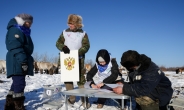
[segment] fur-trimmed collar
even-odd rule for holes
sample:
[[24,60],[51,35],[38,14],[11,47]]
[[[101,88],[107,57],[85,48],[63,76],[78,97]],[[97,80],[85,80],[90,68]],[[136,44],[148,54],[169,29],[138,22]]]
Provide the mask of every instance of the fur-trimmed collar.
[[65,32],[83,32],[83,30],[81,28],[76,30],[76,31],[69,30],[71,29],[69,28],[65,30],[67,31]]
[[139,69],[137,70],[140,72],[144,71],[149,68],[149,67],[151,63],[151,58],[150,58],[143,54],[141,54],[140,61],[141,65]]
[[18,25],[23,26],[23,24],[26,22],[21,18],[16,16],[15,19],[16,20]]

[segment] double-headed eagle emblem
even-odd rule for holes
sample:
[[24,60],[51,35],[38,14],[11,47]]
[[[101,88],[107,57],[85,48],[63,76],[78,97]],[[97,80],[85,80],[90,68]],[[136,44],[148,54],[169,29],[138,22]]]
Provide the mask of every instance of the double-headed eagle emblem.
[[75,60],[74,58],[68,57],[70,58],[66,58],[64,61],[64,64],[67,70],[72,70],[74,68]]

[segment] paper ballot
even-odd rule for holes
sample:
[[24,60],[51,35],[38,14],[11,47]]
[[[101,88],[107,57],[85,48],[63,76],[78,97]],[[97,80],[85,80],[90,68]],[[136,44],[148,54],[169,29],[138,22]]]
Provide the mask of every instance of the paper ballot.
[[111,88],[115,88],[119,86],[122,87],[124,86],[120,84],[105,84]]
[[70,82],[79,81],[79,61],[78,54],[78,50],[70,50],[70,54],[64,54],[64,52],[60,52],[60,59],[61,75],[61,82]]
[[[119,84],[106,84],[104,85],[107,86],[102,89],[95,89],[93,90],[102,91],[108,93],[113,92],[113,90],[111,89],[118,87],[118,86],[123,87],[123,85]],[[94,89],[90,87],[91,81],[89,81],[84,84],[84,88],[89,89]]]
[[87,89],[92,88],[90,87],[91,81],[89,81],[84,84],[84,88],[88,88]]

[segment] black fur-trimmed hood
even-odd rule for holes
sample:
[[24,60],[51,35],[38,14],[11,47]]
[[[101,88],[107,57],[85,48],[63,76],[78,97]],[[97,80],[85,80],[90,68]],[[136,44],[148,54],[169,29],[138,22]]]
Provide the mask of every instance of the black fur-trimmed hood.
[[151,58],[150,58],[143,54],[141,54],[139,61],[141,65],[139,69],[138,68],[138,72],[140,72],[144,71],[149,68],[149,67],[151,63]]

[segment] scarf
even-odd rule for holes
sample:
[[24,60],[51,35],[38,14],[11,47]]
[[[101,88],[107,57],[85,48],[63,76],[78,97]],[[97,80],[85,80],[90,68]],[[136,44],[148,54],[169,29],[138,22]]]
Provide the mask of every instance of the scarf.
[[98,65],[98,70],[101,72],[103,72],[107,69],[108,65],[109,64],[105,65],[102,65],[104,66]]
[[31,32],[31,29],[24,26],[21,26],[17,24],[13,26],[16,27],[22,31],[26,36],[30,36]]

